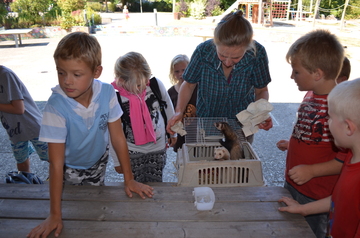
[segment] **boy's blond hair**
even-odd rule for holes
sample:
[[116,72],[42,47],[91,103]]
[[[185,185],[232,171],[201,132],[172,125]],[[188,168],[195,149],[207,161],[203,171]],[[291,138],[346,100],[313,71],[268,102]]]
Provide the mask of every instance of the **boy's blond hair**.
[[55,51],[53,56],[55,61],[59,59],[66,60],[80,60],[84,62],[95,72],[98,66],[101,66],[101,62],[102,56],[101,51],[101,47],[96,38],[84,32],[74,32],[69,34],[62,38],[57,47]]
[[174,76],[174,69],[175,65],[181,62],[186,62],[184,63],[189,64],[189,59],[186,55],[180,54],[178,55],[177,55],[172,59],[170,67],[170,71],[169,75],[170,81],[172,85],[176,85],[177,84],[179,80],[175,77]]
[[312,31],[301,37],[292,44],[286,56],[287,63],[290,63],[295,58],[299,60],[304,68],[308,70],[308,72],[313,73],[318,69],[322,70],[324,74],[324,79],[330,79],[335,80],[339,74],[342,67],[344,56],[344,48],[338,40],[336,36],[332,34],[327,30],[316,30]]
[[360,100],[360,78],[357,79],[346,81],[339,84],[331,91],[328,97],[328,101],[331,106],[331,111],[342,119],[349,119],[354,122],[358,126],[360,126],[360,110],[356,110],[359,106]]
[[[138,94],[144,90],[150,78],[151,74],[151,70],[146,60],[141,53],[134,52],[130,52],[118,58],[115,64],[114,70],[116,82],[119,86],[134,94]],[[119,82],[121,78],[125,82]]]
[[253,42],[253,29],[250,22],[243,16],[243,12],[241,10],[235,11],[237,12],[227,14],[223,19],[219,22],[214,31],[214,41],[215,45],[219,45],[231,47],[236,46],[243,46],[247,48],[255,49],[255,46]]

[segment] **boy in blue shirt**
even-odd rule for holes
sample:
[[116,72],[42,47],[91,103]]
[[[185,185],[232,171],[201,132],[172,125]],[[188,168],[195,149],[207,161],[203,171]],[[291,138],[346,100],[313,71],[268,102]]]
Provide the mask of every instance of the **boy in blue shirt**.
[[58,74],[59,85],[53,88],[52,93],[45,107],[40,135],[40,140],[48,142],[50,169],[50,214],[46,220],[31,231],[27,237],[47,237],[54,229],[56,238],[62,230],[61,196],[64,182],[65,184],[82,185],[86,184],[95,185],[103,185],[108,156],[109,132],[112,144],[123,169],[125,184],[125,191],[130,198],[135,191],[143,198],[153,196],[152,187],[136,182],[133,178],[126,140],[123,134],[121,120],[122,111],[118,103],[113,87],[109,84],[103,83],[94,79],[99,77],[102,71],[101,60],[101,48],[96,38],[82,32],[74,32],[64,37],[59,43],[54,53],[54,57]]

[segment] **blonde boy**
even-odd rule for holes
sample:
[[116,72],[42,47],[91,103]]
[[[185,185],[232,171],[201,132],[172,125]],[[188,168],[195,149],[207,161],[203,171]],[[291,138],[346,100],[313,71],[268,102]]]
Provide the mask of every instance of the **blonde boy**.
[[61,198],[63,183],[77,185],[89,184],[94,185],[103,185],[108,156],[109,132],[113,147],[122,166],[125,180],[125,191],[129,197],[132,197],[132,191],[138,193],[143,199],[145,193],[149,198],[153,195],[151,187],[137,182],[133,179],[129,158],[127,144],[122,130],[121,119],[122,112],[117,100],[114,89],[111,85],[103,83],[94,79],[99,77],[102,71],[101,60],[101,48],[96,38],[82,32],[76,32],[67,35],[59,43],[54,53],[54,57],[58,74],[59,85],[53,88],[53,92],[45,107],[40,134],[40,140],[47,142],[49,147],[50,177],[50,214],[46,220],[31,231],[27,237],[47,237],[54,229],[56,238],[60,233],[63,226],[61,208]]
[[351,152],[348,153],[345,159],[341,174],[331,196],[325,198],[317,201],[301,205],[294,200],[286,197],[279,200],[279,202],[284,202],[289,206],[279,208],[280,211],[285,211],[293,213],[299,213],[305,216],[330,211],[327,233],[326,237],[341,238],[351,238],[360,236],[360,210],[359,206],[360,202],[360,112],[359,108],[360,98],[360,78],[354,80],[341,83],[334,88],[328,96],[329,116],[329,127],[334,138],[336,146],[343,148],[348,148]]
[[[315,30],[301,37],[292,44],[286,56],[287,61],[292,64],[292,71],[291,77],[298,86],[299,90],[307,92],[298,110],[298,117],[289,141],[286,161],[285,186],[289,191],[295,200],[302,204],[328,197],[331,193],[337,180],[343,163],[340,160],[339,150],[334,146],[333,139],[328,127],[327,96],[336,84],[336,80],[342,67],[344,56],[344,51],[343,47],[337,39],[335,35],[326,30]],[[305,217],[308,223],[317,237],[322,238],[326,235],[327,213],[324,213]],[[279,141],[278,148],[283,145]]]

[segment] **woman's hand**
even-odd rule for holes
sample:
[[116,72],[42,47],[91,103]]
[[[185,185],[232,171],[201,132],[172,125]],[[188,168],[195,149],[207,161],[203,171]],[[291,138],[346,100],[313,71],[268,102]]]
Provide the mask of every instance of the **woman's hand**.
[[152,198],[153,194],[153,188],[149,186],[138,182],[132,179],[133,180],[127,181],[125,181],[125,191],[126,193],[129,197],[133,197],[132,192],[134,192],[140,195],[141,198],[144,199],[146,198],[145,195],[150,198]]
[[269,118],[262,122],[263,123],[258,124],[259,129],[269,130],[269,129],[273,127],[272,119],[271,116]]
[[178,121],[182,121],[183,117],[183,114],[178,112],[176,112],[173,117],[169,120],[167,125],[166,130],[169,134],[174,135],[175,133],[176,132],[172,131],[171,127],[175,125]]

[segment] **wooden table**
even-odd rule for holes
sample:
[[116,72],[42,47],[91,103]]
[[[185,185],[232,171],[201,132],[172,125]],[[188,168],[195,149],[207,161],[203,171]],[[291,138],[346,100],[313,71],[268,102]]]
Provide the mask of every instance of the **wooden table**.
[[16,48],[20,47],[19,46],[18,41],[19,39],[20,46],[22,45],[21,36],[21,34],[26,34],[32,31],[32,29],[9,29],[5,30],[2,30],[0,31],[0,35],[13,35],[15,43]]
[[[303,238],[314,237],[313,233],[303,217],[296,214],[282,213],[277,210],[280,205],[277,200],[282,196],[290,194],[282,187],[247,187],[213,188],[216,198],[215,205],[211,211],[198,211],[194,205],[193,188],[189,187],[177,187],[172,183],[153,183],[155,195],[152,199],[142,200],[137,194],[132,198],[128,198],[123,191],[123,185],[98,187],[92,186],[65,186],[62,205],[64,228],[60,236],[64,238],[85,237],[119,237],[144,238],[154,237],[158,238],[197,237],[215,238],[250,237],[260,238],[269,237]],[[47,185],[0,184],[0,236],[8,238],[17,237],[25,237],[28,232],[48,216],[49,212],[49,193]]]

